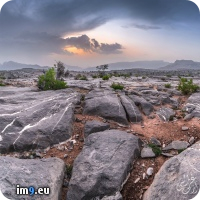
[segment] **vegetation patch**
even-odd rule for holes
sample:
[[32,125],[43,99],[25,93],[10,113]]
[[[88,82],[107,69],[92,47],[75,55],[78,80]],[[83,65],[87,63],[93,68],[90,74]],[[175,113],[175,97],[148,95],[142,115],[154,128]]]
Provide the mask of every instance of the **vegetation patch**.
[[123,90],[124,86],[122,84],[116,83],[112,83],[111,88],[113,88],[115,90]]
[[178,90],[180,91],[185,95],[186,95],[196,92],[199,88],[199,86],[198,85],[193,83],[193,79],[188,80],[187,78],[180,78],[179,84],[178,86]]
[[55,77],[56,74],[54,68],[49,69],[44,75],[39,76],[38,80],[38,84],[37,84],[39,89],[44,90],[56,90],[63,89],[67,88],[67,84],[65,82],[60,80],[56,80]]
[[155,154],[157,156],[161,155],[162,151],[160,147],[159,147],[154,144],[151,143],[147,145],[151,148],[152,148],[152,150]]
[[171,88],[171,84],[170,83],[166,83],[168,84],[165,84],[165,88]]

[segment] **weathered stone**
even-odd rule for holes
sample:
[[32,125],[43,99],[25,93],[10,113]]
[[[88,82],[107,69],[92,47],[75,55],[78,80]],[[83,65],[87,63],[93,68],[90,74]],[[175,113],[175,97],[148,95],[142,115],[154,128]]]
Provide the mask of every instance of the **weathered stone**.
[[70,138],[72,133],[73,124],[74,118],[74,104],[79,103],[80,97],[79,93],[74,92],[70,89],[61,90],[57,91],[52,91],[34,92],[27,88],[10,88],[6,87],[4,88],[0,87],[0,99],[5,101],[0,106],[0,153],[5,153],[11,151],[21,151],[38,148],[44,149],[51,145],[57,144]]
[[119,192],[130,171],[133,161],[139,156],[141,141],[138,137],[132,135],[122,131],[114,130],[107,130],[107,131],[95,133],[88,136],[85,141],[85,144],[82,151],[75,160],[73,167],[72,177],[70,181],[69,188],[67,195],[67,200],[85,200],[97,198],[101,199],[106,196],[112,196]]
[[134,103],[138,106],[140,106],[144,114],[148,116],[152,113],[154,109],[153,105],[145,100],[144,98],[136,96],[137,95],[131,95],[129,96]]
[[131,123],[132,122],[141,122],[142,120],[142,116],[138,108],[135,104],[129,97],[124,95],[120,95],[121,101],[122,104],[125,109],[126,112]]
[[162,108],[161,108],[156,112],[159,117],[164,121],[168,121],[173,120],[174,115],[175,117],[175,112],[170,108],[164,107]]
[[144,147],[141,152],[141,157],[144,158],[151,158],[156,156],[152,149],[153,148],[148,147]]
[[125,111],[116,93],[112,91],[108,90],[96,89],[97,90],[93,90],[86,95],[85,100],[85,105],[83,113],[89,115],[99,116],[109,120],[112,120],[118,122],[119,124],[128,125],[128,121],[127,120]]
[[192,199],[198,194],[200,187],[200,143],[198,142],[191,147],[184,151],[178,155],[171,158],[167,161],[164,164],[156,175],[152,184],[148,189],[144,195],[143,200],[159,200],[161,199],[166,200],[170,199],[171,200],[175,200]]
[[110,125],[108,123],[104,123],[97,121],[93,120],[95,121],[87,121],[85,125],[84,131],[84,135],[86,138],[89,134],[102,131],[106,130],[110,128]]
[[157,146],[161,146],[161,142],[157,139],[155,137],[151,137],[150,140],[151,143]]
[[154,169],[151,167],[150,166],[147,170],[147,172],[146,172],[148,176],[151,176],[153,173]]
[[116,192],[116,194],[112,196],[107,196],[102,198],[101,200],[123,200],[122,196],[120,192]]
[[162,149],[165,150],[172,150],[170,149],[181,150],[186,149],[189,145],[189,143],[185,141],[174,141],[172,142],[164,148]]
[[[33,199],[40,200],[40,199],[47,200],[51,199],[53,200],[57,200],[61,198],[61,190],[63,182],[65,169],[65,163],[61,160],[57,158],[52,158],[37,160],[30,159],[28,160],[9,157],[3,157],[3,155],[0,159],[0,189],[6,198],[11,199],[25,199],[29,200]],[[25,195],[20,195],[20,196],[16,194],[16,188],[18,184],[21,187],[28,187],[32,186],[36,189],[43,187],[50,187],[50,195],[34,195],[32,198],[29,194]]]

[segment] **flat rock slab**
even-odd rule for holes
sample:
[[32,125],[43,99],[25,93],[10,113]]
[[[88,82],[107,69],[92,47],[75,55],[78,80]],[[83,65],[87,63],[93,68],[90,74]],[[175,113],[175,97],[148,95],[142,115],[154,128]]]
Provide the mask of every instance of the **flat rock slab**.
[[164,121],[168,121],[173,120],[173,118],[175,115],[175,113],[173,109],[165,107],[160,108],[157,112],[156,111],[157,115],[161,118],[160,119]]
[[[0,189],[4,196],[10,199],[16,199],[16,200],[20,199],[31,200],[31,199],[38,200],[56,200],[60,199],[62,185],[64,177],[65,167],[65,163],[61,160],[57,158],[52,158],[37,160],[30,159],[28,160],[20,159],[9,157],[5,157],[1,156],[0,159]],[[50,195],[35,195],[31,197],[30,195],[16,195],[16,186],[20,184],[20,187],[27,187],[32,186],[36,189],[43,187],[50,187]]]
[[77,93],[69,89],[53,91],[34,92],[27,88],[17,88],[1,87],[0,90],[0,136],[0,153],[6,153],[10,151],[21,151],[33,149],[38,148],[44,149],[51,145],[64,141],[70,138],[72,133],[72,129],[74,117],[74,104],[78,103],[80,99],[80,95]]
[[163,150],[173,150],[171,149],[179,150],[183,150],[187,148],[190,144],[188,142],[184,141],[174,141],[170,143],[170,144],[163,148]]
[[120,95],[122,106],[123,104],[124,109],[125,109],[129,119],[129,121],[134,123],[134,122],[138,123],[136,122],[141,122],[142,120],[142,116],[138,108],[135,104],[129,97],[124,95]]
[[109,120],[112,120],[119,123],[119,124],[128,125],[128,121],[126,117],[126,113],[116,93],[110,90],[106,90],[96,89],[97,90],[93,90],[86,95],[85,100],[85,105],[83,113],[84,114],[96,116],[99,116]]
[[102,131],[106,130],[110,128],[110,125],[108,123],[104,123],[94,120],[92,121],[87,121],[84,128],[84,135],[86,138],[89,134]]
[[72,177],[69,184],[69,188],[67,196],[67,200],[80,200],[101,199],[107,196],[116,196],[116,193],[120,191],[122,187],[123,183],[126,179],[129,173],[132,166],[133,161],[140,155],[140,150],[141,142],[139,138],[123,131],[113,130],[107,130],[107,131],[95,133],[90,135],[86,138],[85,144],[82,151],[75,160],[73,167]]
[[[181,200],[187,200],[192,199],[199,193],[200,187],[200,143],[198,142],[191,147],[184,151],[180,154],[171,158],[167,161],[164,164],[156,175],[152,184],[146,192],[143,198],[143,200]],[[198,199],[200,198],[195,198]]]

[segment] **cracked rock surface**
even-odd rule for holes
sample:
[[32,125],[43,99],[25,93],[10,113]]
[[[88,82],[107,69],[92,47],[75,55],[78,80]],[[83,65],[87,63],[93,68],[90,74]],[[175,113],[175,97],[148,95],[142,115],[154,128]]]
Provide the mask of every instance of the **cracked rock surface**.
[[0,88],[0,122],[0,153],[4,153],[12,151],[22,151],[39,148],[43,149],[54,144],[64,141],[70,138],[72,133],[72,129],[74,117],[74,105],[78,103],[80,98],[79,94],[69,89],[62,90],[56,91],[51,91],[35,92],[28,88],[21,88],[8,87],[4,88]]

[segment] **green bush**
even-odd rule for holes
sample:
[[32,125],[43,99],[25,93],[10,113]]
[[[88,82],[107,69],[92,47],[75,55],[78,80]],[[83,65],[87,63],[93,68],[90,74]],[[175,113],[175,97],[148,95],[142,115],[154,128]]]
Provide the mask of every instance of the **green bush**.
[[118,83],[112,83],[111,88],[113,88],[115,90],[123,90],[124,86]]
[[146,76],[142,76],[142,79],[146,79]]
[[187,78],[180,78],[179,84],[178,86],[178,90],[180,91],[185,95],[186,95],[196,92],[199,88],[199,86],[195,84],[194,84],[192,79],[188,80]]
[[54,68],[49,69],[44,75],[39,76],[38,81],[38,88],[42,90],[54,90],[63,89],[67,88],[67,84],[63,81],[57,80],[55,78],[55,73],[56,75]]
[[171,88],[171,84],[170,83],[166,83],[168,84],[165,84],[165,88]]
[[93,75],[92,78],[94,78],[94,79],[99,77],[97,75]]
[[108,75],[104,75],[102,78],[102,80],[109,80],[110,76]]
[[4,84],[0,82],[0,86],[6,86]]
[[157,156],[161,155],[162,151],[160,147],[159,147],[154,144],[150,144],[152,143],[148,144],[149,147],[153,149],[152,150],[155,154]]
[[86,76],[84,75],[78,74],[75,76],[75,80],[88,80]]

